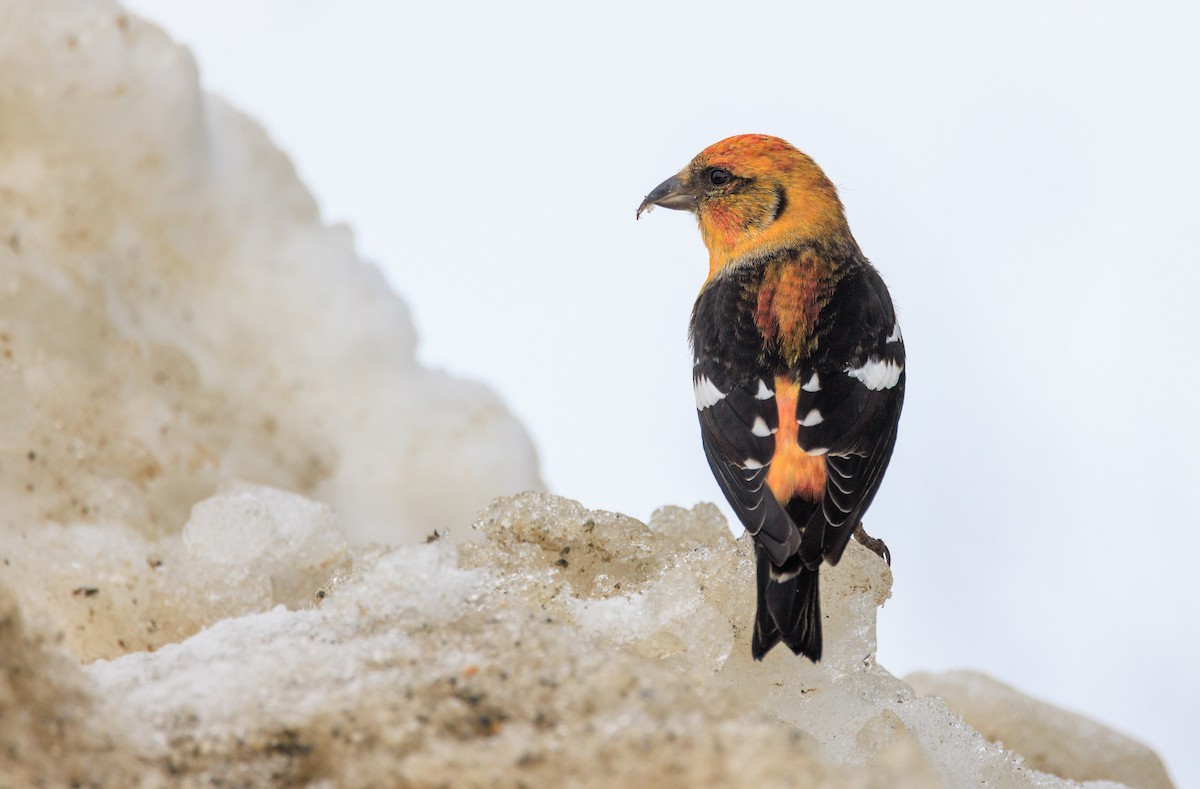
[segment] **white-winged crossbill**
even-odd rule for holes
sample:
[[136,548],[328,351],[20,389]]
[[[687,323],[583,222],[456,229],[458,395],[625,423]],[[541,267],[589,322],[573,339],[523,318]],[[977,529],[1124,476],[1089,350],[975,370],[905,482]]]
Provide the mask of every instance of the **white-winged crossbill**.
[[756,544],[758,595],[752,654],[759,660],[779,641],[816,662],[823,652],[818,580],[821,563],[837,564],[852,534],[886,555],[886,547],[862,533],[861,518],[877,492],[894,448],[905,389],[905,347],[888,290],[853,238],[834,186],[812,159],[777,137],[742,134],[714,144],[644,198],[637,214],[654,206],[693,211],[709,254],[709,274],[693,309],[690,332],[694,358],[693,381],[704,449],[715,479]]

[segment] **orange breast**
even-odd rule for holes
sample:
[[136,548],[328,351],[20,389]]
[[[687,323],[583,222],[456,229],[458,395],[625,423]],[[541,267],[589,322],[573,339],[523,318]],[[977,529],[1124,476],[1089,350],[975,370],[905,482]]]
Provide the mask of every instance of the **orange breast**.
[[822,456],[810,456],[803,451],[798,444],[797,402],[800,385],[786,377],[776,377],[775,382],[775,397],[778,410],[778,429],[775,435],[776,448],[766,479],[766,483],[778,501],[783,505],[798,495],[812,503],[822,500],[826,480],[825,461]]
[[832,290],[831,278],[835,265],[810,250],[805,250],[796,257],[772,262],[766,267],[758,290],[755,317],[756,324],[763,336],[776,342],[786,362],[793,365],[803,356],[809,355],[815,346],[815,328],[819,315],[831,298]]

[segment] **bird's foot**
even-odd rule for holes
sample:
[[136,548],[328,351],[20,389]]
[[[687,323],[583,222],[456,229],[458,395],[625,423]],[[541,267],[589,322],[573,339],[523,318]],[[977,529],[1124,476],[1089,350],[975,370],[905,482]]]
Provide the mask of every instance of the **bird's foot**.
[[891,556],[890,551],[883,540],[872,537],[866,533],[861,522],[859,522],[853,534],[854,538],[862,545],[878,555],[890,566],[891,562]]

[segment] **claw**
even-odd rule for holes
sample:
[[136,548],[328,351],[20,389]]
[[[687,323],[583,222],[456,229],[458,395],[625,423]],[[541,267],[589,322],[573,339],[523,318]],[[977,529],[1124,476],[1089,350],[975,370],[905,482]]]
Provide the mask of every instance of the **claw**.
[[878,538],[874,538],[867,534],[860,520],[853,533],[854,538],[862,545],[878,555],[891,567],[891,556],[890,551],[884,541]]

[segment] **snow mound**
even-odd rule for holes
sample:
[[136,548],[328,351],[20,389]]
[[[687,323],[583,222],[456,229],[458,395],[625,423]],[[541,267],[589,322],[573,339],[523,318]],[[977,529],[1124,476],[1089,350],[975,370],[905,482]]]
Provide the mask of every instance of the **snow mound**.
[[[325,543],[306,545],[291,529],[310,529],[334,509],[348,541],[415,542],[431,531],[462,525],[497,494],[540,488],[534,451],[522,427],[487,388],[418,366],[412,321],[377,269],[357,257],[347,228],[327,226],[288,161],[254,122],[202,91],[188,51],[107,0],[16,0],[0,4],[0,28],[22,33],[0,37],[0,489],[0,548],[11,561],[0,572],[27,611],[57,623],[77,657],[88,659],[171,643],[224,616],[303,602],[346,546],[323,531]],[[290,512],[283,493],[265,494],[267,487],[301,494],[311,513]],[[257,486],[258,495],[210,498],[240,482]],[[292,569],[297,560],[314,568],[302,578]],[[258,585],[256,597],[232,586]]]
[[38,523],[120,523],[150,537],[178,534],[192,506],[232,479],[272,486],[326,501],[341,513],[350,539],[401,542],[466,522],[495,495],[539,486],[533,449],[523,429],[487,388],[421,368],[415,360],[416,337],[406,308],[375,267],[357,258],[348,229],[328,226],[288,161],[254,122],[201,90],[190,53],[107,0],[15,0],[0,7],[0,28],[21,33],[0,38],[0,338],[0,494],[6,502],[0,527],[17,530]]
[[[326,780],[341,785],[481,786],[604,785],[791,786],[944,786],[1057,787],[1078,785],[1036,770],[981,736],[937,698],[923,698],[874,662],[874,616],[890,585],[890,569],[875,555],[853,543],[838,567],[823,571],[822,600],[831,659],[817,666],[777,649],[761,664],[749,659],[753,569],[750,542],[732,539],[716,508],[663,509],[647,524],[551,496],[531,493],[496,501],[475,524],[481,539],[459,544],[447,539],[396,549],[351,549],[353,566],[304,608],[273,610],[225,619],[177,644],[85,666],[89,702],[81,748],[106,748],[108,770],[130,764],[185,785],[310,785]],[[1071,747],[1052,730],[1045,730],[1045,752]],[[1015,698],[1007,707],[1019,716],[1024,708]],[[318,517],[315,530],[337,530]]]

